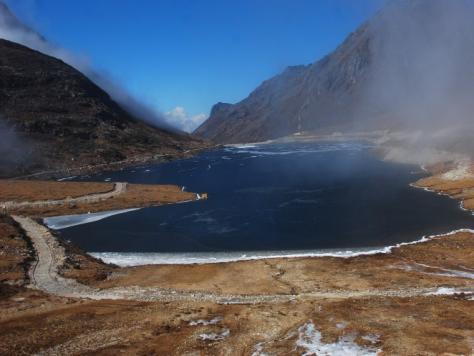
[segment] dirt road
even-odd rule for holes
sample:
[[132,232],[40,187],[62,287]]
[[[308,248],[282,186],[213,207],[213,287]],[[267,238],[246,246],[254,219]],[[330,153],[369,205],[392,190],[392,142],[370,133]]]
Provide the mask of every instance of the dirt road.
[[50,200],[28,201],[12,201],[0,202],[0,207],[7,212],[13,210],[28,208],[32,209],[59,206],[66,206],[76,204],[88,204],[95,203],[122,195],[127,191],[127,183],[118,182],[114,184],[114,189],[108,192],[100,193],[95,193],[72,198]]

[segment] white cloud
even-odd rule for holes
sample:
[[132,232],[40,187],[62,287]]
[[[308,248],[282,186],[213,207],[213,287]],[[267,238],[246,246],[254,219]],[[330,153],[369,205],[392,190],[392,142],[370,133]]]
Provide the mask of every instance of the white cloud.
[[186,132],[190,132],[194,131],[197,127],[207,119],[207,115],[203,113],[191,116],[187,113],[184,107],[178,106],[173,109],[165,113],[165,117],[169,124],[179,128]]

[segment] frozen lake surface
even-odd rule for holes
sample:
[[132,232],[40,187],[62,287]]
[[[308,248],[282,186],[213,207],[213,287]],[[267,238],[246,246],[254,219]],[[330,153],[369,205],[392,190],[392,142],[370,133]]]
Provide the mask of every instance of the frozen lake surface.
[[[224,259],[237,256],[256,256],[299,253],[315,251],[356,251],[417,240],[422,236],[441,233],[461,228],[474,228],[474,216],[460,209],[457,201],[408,186],[424,175],[418,167],[384,162],[376,158],[365,145],[357,143],[288,143],[281,144],[247,145],[228,147],[213,151],[188,159],[86,177],[80,177],[75,180],[100,180],[127,181],[133,183],[178,184],[190,191],[210,193],[207,201],[149,208],[101,216],[84,217],[88,223],[68,227],[60,230],[63,237],[72,241],[89,252],[110,253],[116,259],[140,259],[140,252],[148,262],[161,258],[170,261],[195,258],[200,262],[220,256]],[[59,219],[52,224],[59,228],[69,225],[67,221]],[[68,217],[69,222],[77,223],[77,218]]]

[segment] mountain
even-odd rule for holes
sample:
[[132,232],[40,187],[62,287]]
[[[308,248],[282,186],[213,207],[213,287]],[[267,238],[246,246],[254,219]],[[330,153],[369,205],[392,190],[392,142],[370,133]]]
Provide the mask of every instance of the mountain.
[[111,79],[106,75],[95,70],[83,56],[79,56],[64,48],[62,48],[49,41],[39,33],[26,25],[15,16],[4,2],[0,0],[0,38],[15,42],[42,53],[62,60],[82,73],[90,79],[97,85],[109,94],[111,98],[127,111],[135,116],[145,120],[153,125],[172,130],[176,129],[160,114],[148,107]]
[[212,108],[210,116],[194,133],[202,137],[221,143],[256,142],[306,131],[318,133],[330,133],[340,131],[389,130],[422,131],[438,138],[451,130],[458,132],[472,131],[474,106],[471,95],[474,90],[474,67],[472,63],[474,52],[473,22],[474,4],[468,0],[451,1],[441,0],[396,0],[390,2],[372,18],[363,24],[331,53],[313,64],[289,67],[282,73],[264,82],[245,99],[235,104],[219,103]]
[[136,157],[147,157],[165,154],[180,154],[190,149],[205,147],[206,143],[189,135],[174,130],[155,113],[133,98],[124,90],[106,78],[95,72],[79,57],[49,42],[40,34],[24,24],[13,14],[4,2],[0,0],[0,177],[24,175],[40,171],[57,170],[114,162]]
[[349,125],[353,119],[352,107],[370,60],[369,45],[370,39],[366,25],[353,34],[338,48],[331,54],[314,64],[289,67],[282,73],[264,82],[244,100],[236,104],[218,103],[212,109],[209,119],[196,130],[195,134],[217,142],[255,142],[278,137],[301,131],[311,131],[323,128],[340,128]]
[[0,39],[0,173],[4,176],[22,174],[51,169],[59,169],[117,161],[139,155],[148,155],[168,153],[179,153],[186,150],[202,146],[203,142],[186,135],[171,132],[147,124],[126,111],[105,92],[80,72],[62,61],[16,43]]

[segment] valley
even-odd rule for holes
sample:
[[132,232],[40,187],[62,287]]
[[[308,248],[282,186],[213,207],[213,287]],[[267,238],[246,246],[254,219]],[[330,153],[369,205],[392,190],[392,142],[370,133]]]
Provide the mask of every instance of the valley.
[[[3,312],[1,318],[0,351],[15,349],[20,353],[37,353],[54,354],[91,352],[100,354],[161,352],[171,354],[198,352],[209,354],[249,354],[305,352],[313,347],[350,347],[368,352],[398,353],[402,341],[405,355],[413,355],[429,350],[434,353],[449,350],[467,354],[472,346],[470,332],[474,326],[471,310],[474,297],[474,233],[470,230],[463,230],[393,247],[384,252],[359,254],[352,257],[277,258],[225,263],[123,267],[105,264],[70,244],[59,239],[44,226],[28,217],[13,216],[2,220],[0,232],[3,259],[0,277],[2,281],[0,302]],[[40,199],[46,186],[51,197],[86,194],[95,191],[113,191],[113,183],[37,182],[25,183],[12,181],[5,184],[25,185],[24,193],[15,199],[10,189],[10,200],[32,199],[36,190]],[[473,181],[443,172],[421,180],[415,184],[459,198],[467,198]],[[40,319],[49,326],[40,333],[32,332]],[[84,202],[81,208],[95,211],[105,208]],[[30,210],[26,215],[40,216],[44,211]],[[192,193],[183,193],[182,199],[189,199]],[[120,195],[106,199],[111,201],[119,199]]]
[[84,0],[79,2],[0,0],[0,355],[206,355],[441,356],[474,355],[474,102],[471,97],[474,90],[474,7],[470,0],[428,0],[360,1],[355,5],[330,1],[276,2],[202,2]]

